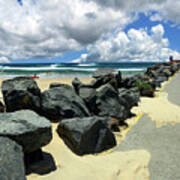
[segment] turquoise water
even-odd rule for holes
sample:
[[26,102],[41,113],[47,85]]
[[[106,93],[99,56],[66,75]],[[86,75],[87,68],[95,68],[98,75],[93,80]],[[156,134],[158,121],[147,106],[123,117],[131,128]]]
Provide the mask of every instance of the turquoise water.
[[52,63],[44,64],[26,64],[28,63],[20,64],[0,64],[0,74],[1,78],[4,77],[13,77],[23,75],[30,75],[37,74],[39,77],[44,78],[51,78],[66,77],[85,76],[83,77],[90,76],[91,76],[94,71],[99,68],[112,68],[118,71],[120,70],[121,71],[123,75],[128,75],[145,72],[147,68],[155,64],[151,62],[147,63],[138,62],[136,63],[94,63],[90,64],[80,63],[62,63],[56,64]]

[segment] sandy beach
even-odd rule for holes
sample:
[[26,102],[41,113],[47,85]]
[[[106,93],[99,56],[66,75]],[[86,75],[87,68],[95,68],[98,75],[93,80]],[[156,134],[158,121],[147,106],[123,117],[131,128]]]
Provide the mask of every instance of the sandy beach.
[[[110,153],[110,151],[106,152],[96,155],[88,155],[81,157],[74,154],[64,143],[59,137],[56,131],[57,124],[52,124],[53,128],[53,139],[50,144],[42,148],[44,153],[49,153],[52,161],[53,161],[55,166],[55,170],[47,174],[40,175],[37,173],[32,173],[26,177],[29,180],[51,180],[49,179],[57,180],[61,179],[66,180],[85,180],[83,179],[92,180],[92,179],[99,180],[119,180],[123,179],[134,180],[147,180],[150,178],[147,166],[149,162],[151,157],[149,152],[143,149],[124,152],[116,152]],[[175,124],[180,122],[180,113],[180,108],[177,106],[169,102],[167,98],[168,94],[159,90],[156,94],[155,98],[148,98],[142,97],[138,107],[134,107],[131,111],[137,115],[137,116],[144,113],[148,114],[152,119],[156,121],[157,127],[160,127],[169,123]],[[38,79],[37,81],[38,85],[42,91],[48,89],[50,83],[55,82],[69,84],[71,84],[72,80],[71,78],[66,78],[62,79]],[[123,141],[125,137],[127,132],[127,127],[119,133],[115,133],[118,145]],[[130,128],[136,124],[137,117],[133,117],[133,118],[126,120]],[[82,83],[87,83],[91,81],[91,78],[81,78]],[[163,84],[163,88],[168,83],[167,82]],[[46,165],[40,167],[46,169]],[[1,78],[0,83],[4,80]],[[157,111],[157,109],[161,109],[161,111]]]
[[180,39],[180,0],[124,0],[41,0],[0,0],[0,15],[1,19],[0,28],[0,143],[0,180],[180,180],[180,47],[178,43]]

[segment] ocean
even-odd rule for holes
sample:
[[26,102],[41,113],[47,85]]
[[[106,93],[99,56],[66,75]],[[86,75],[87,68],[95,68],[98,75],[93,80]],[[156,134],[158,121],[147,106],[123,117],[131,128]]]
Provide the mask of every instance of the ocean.
[[45,63],[37,64],[39,63],[33,64],[31,63],[27,64],[28,63],[21,64],[23,63],[17,64],[0,64],[0,77],[3,78],[10,78],[18,76],[22,76],[37,75],[41,78],[54,78],[75,77],[88,77],[92,75],[94,71],[95,71],[99,68],[112,68],[116,70],[117,71],[121,71],[123,76],[126,76],[145,72],[147,68],[155,64],[156,63],[150,62],[138,62],[134,63],[87,63],[89,64],[81,63]]

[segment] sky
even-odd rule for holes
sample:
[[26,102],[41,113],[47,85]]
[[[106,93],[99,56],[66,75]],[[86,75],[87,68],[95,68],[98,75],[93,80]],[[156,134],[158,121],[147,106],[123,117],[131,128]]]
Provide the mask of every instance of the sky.
[[0,0],[0,63],[26,63],[70,62],[82,62],[86,63],[97,62],[118,62],[155,61],[153,62],[167,61],[172,54],[175,59],[180,59],[180,48],[179,44],[180,40],[180,1],[178,0],[98,0],[25,0]]

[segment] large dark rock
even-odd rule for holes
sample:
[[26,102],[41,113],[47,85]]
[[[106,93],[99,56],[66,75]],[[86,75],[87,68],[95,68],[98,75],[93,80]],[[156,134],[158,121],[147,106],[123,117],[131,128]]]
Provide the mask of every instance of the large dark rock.
[[119,97],[124,99],[127,105],[126,104],[126,108],[130,109],[134,106],[137,106],[140,99],[140,97],[139,90],[136,88],[127,89],[123,88],[120,88],[119,91]]
[[96,90],[92,88],[82,87],[81,87],[79,91],[79,95],[84,101],[86,105],[91,113],[96,111]]
[[3,81],[2,86],[2,91],[4,100],[6,107],[6,111],[8,112],[12,112],[17,110],[26,109],[30,109],[35,111],[38,112],[40,111],[40,94],[41,96],[40,90],[35,82],[36,81],[29,77],[16,77],[16,78],[8,80]]
[[45,116],[52,121],[58,121],[63,119],[64,118],[82,117],[89,116],[90,114],[83,100],[75,93],[74,89],[70,86],[60,86],[62,87],[53,88],[46,91],[42,93],[42,97],[41,106],[42,110],[41,114],[44,116]]
[[51,140],[52,138],[51,125],[49,121],[43,117],[41,117],[34,112],[29,110],[20,110],[22,111],[18,111],[11,113],[5,113],[1,114],[0,119],[0,136],[6,136],[12,139],[22,146],[25,153],[29,153],[35,151],[43,146],[47,145]]
[[93,74],[93,78],[99,78],[109,75],[113,74],[115,71],[114,69],[110,68],[99,68],[101,69],[97,69]]
[[57,129],[57,132],[59,135],[70,149],[77,154],[80,155],[88,154],[93,153],[98,153],[113,147],[116,145],[116,141],[114,136],[113,134],[107,126],[108,121],[106,117],[102,118],[94,116],[95,117],[81,118],[75,118],[61,121]]
[[0,113],[3,112],[5,112],[5,107],[1,101],[0,102]]
[[23,158],[23,154],[21,146],[16,143],[8,138],[4,137],[0,137],[0,180],[24,180],[26,179],[25,175],[24,162]]
[[96,99],[97,115],[100,116],[110,116],[116,118],[117,118],[120,120],[125,120],[130,114],[130,110],[127,108],[125,108],[125,104],[124,99],[120,99],[117,92],[114,89],[110,84],[107,84],[97,89],[97,95],[96,93],[97,98]]

